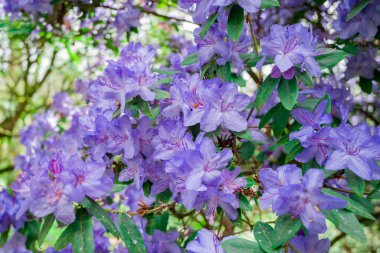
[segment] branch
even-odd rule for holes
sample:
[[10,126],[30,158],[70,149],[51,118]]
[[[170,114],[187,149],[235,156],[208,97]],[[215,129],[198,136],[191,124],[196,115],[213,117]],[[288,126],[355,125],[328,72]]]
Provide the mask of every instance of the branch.
[[163,210],[167,208],[173,207],[175,204],[175,202],[171,202],[167,204],[164,204],[154,208],[149,209],[149,205],[148,207],[144,202],[142,202],[138,204],[140,207],[137,211],[131,212],[133,211],[128,211],[126,212],[118,210],[112,209],[108,209],[104,208],[104,210],[110,213],[116,214],[125,213],[131,216],[133,216],[138,215],[142,217],[147,214],[158,212]]

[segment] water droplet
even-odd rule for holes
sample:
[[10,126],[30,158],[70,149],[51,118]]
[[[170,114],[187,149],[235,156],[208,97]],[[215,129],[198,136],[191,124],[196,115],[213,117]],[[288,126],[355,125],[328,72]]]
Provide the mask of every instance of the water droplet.
[[137,244],[137,241],[135,240],[133,240],[133,244]]

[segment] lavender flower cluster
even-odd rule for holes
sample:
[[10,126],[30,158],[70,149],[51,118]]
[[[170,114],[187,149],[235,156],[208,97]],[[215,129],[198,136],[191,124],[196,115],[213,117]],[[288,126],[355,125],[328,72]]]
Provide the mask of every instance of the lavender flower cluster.
[[[269,34],[258,40],[250,17],[259,11],[262,1],[228,0],[211,1],[201,0],[179,0],[180,8],[193,10],[193,21],[203,25],[194,31],[194,44],[176,41],[181,51],[169,57],[169,66],[157,69],[157,47],[131,42],[122,49],[118,60],[110,60],[101,76],[94,80],[78,81],[78,91],[87,102],[85,106],[78,106],[67,93],[57,93],[50,109],[36,115],[32,123],[21,132],[20,141],[26,151],[15,160],[19,173],[11,187],[12,195],[3,189],[0,193],[0,233],[7,231],[12,227],[15,231],[12,237],[2,248],[0,252],[29,252],[25,245],[26,238],[18,232],[31,217],[42,218],[52,214],[60,224],[69,225],[76,221],[75,211],[88,199],[95,200],[110,212],[111,220],[116,220],[115,209],[141,214],[132,218],[148,252],[182,252],[181,246],[189,252],[229,252],[226,247],[236,236],[221,238],[219,230],[201,228],[188,242],[178,245],[182,235],[177,231],[162,231],[156,228],[148,234],[148,219],[141,212],[155,210],[148,207],[161,202],[159,195],[168,193],[171,202],[187,210],[202,214],[208,228],[218,223],[216,219],[222,212],[221,227],[224,213],[229,221],[238,222],[242,220],[242,197],[252,196],[262,210],[270,209],[279,217],[288,216],[301,224],[284,243],[284,252],[328,252],[330,244],[329,238],[319,240],[318,235],[327,232],[326,218],[331,210],[347,212],[352,205],[350,196],[361,189],[353,189],[349,177],[364,185],[362,195],[367,181],[380,181],[380,128],[375,117],[373,123],[354,119],[368,116],[353,111],[354,99],[349,87],[341,82],[358,77],[372,79],[379,68],[374,49],[362,49],[360,54],[348,57],[345,79],[338,79],[323,69],[333,68],[340,60],[326,67],[329,59],[335,56],[322,49],[325,45],[315,35],[311,27],[306,27],[299,23],[285,26],[274,24],[268,30]],[[339,20],[336,29],[341,39],[347,40],[356,35],[368,41],[375,37],[379,23],[371,13],[379,6],[378,1],[373,1],[351,20],[347,21],[347,14],[358,2],[342,0],[338,7]],[[127,8],[117,14],[115,21],[120,36],[139,24],[140,10]],[[229,28],[232,5],[244,9],[241,34],[238,40],[232,40]],[[253,96],[243,93],[231,75],[239,76],[246,70],[260,86]],[[93,218],[94,222],[95,252],[108,252],[111,244],[104,227]],[[15,10],[6,2],[5,7],[8,12],[51,13],[50,2],[36,1],[43,6],[32,11],[25,2],[20,0]],[[299,150],[292,159],[283,161],[283,143],[296,146]],[[272,64],[269,76],[262,81],[262,66]],[[72,252],[73,244],[60,251],[50,248],[46,252]],[[121,243],[117,243],[114,252],[129,252]],[[242,155],[244,146],[253,149],[249,155]],[[204,32],[212,15],[219,15]],[[335,195],[327,194],[326,187],[337,191]],[[124,185],[125,189],[114,191],[115,185]],[[261,249],[265,250],[266,245],[256,238]],[[197,57],[189,64],[183,64],[188,58]],[[356,63],[367,60],[368,68]],[[360,215],[373,216],[360,208]],[[230,73],[219,73],[226,67]],[[246,221],[251,230],[257,228]],[[259,129],[269,125],[268,131]]]

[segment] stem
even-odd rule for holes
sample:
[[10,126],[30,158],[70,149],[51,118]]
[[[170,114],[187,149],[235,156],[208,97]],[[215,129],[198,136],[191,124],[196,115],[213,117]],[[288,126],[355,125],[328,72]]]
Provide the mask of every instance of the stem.
[[289,245],[295,253],[299,253],[301,252],[297,250],[294,246],[295,245],[292,245],[289,241]]

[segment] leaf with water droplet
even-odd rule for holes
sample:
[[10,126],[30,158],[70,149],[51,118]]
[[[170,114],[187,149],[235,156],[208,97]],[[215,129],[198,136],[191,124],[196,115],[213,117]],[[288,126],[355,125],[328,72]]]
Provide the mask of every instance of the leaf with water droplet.
[[290,239],[298,232],[302,225],[302,223],[299,218],[293,218],[289,215],[284,215],[286,216],[281,216],[276,220],[275,227],[273,233],[273,244],[272,248],[274,249],[282,245],[288,241]]
[[123,214],[119,214],[118,219],[119,226],[120,230],[120,235],[130,253],[146,253],[146,248],[143,240],[138,228],[131,218],[127,216],[128,215],[121,213]]
[[272,244],[273,228],[269,225],[265,223],[259,221],[255,223],[254,230],[254,235],[256,240],[261,248],[266,252],[271,253],[276,251],[272,249]]

